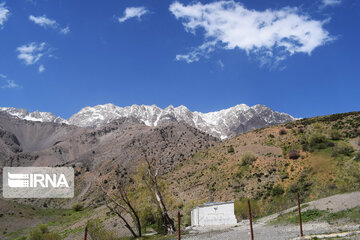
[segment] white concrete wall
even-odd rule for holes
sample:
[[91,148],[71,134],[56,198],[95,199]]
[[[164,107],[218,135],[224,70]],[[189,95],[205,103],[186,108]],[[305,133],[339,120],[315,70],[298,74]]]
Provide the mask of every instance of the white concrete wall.
[[236,218],[234,212],[234,203],[230,202],[228,203],[217,204],[215,205],[201,206],[194,208],[191,212],[191,222],[192,226],[200,226],[223,225],[233,225],[237,223]]

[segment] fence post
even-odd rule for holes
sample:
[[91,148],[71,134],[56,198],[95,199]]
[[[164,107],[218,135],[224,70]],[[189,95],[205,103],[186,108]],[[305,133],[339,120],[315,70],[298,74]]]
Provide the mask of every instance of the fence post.
[[251,240],[254,240],[253,231],[252,222],[252,218],[251,209],[250,200],[248,200],[248,208],[249,216],[250,228],[251,236]]
[[87,240],[87,230],[88,230],[86,225],[85,227],[84,236],[84,240]]
[[181,240],[181,234],[180,219],[180,211],[178,211],[178,216],[177,214],[178,222],[178,240]]
[[297,191],[297,195],[298,211],[299,218],[300,230],[300,234],[302,238],[303,236],[302,221],[301,214],[300,201],[299,197],[299,193]]

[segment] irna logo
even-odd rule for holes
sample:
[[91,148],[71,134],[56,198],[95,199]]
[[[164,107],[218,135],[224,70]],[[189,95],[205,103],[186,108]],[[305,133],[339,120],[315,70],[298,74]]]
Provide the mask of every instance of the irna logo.
[[3,194],[4,198],[72,198],[74,195],[74,169],[69,167],[5,167],[3,170]]
[[46,187],[46,188],[50,186],[51,187],[55,188],[64,187],[69,187],[69,185],[64,174],[60,174],[58,177],[56,174],[49,175],[51,174],[13,174],[9,172],[8,175],[8,183],[9,187],[13,188],[20,187]]

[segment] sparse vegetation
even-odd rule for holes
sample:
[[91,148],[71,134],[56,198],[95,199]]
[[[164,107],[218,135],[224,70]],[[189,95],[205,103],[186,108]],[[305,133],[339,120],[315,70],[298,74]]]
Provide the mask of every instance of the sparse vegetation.
[[348,156],[350,156],[353,152],[354,151],[353,147],[349,144],[345,142],[340,142],[336,144],[333,150],[333,156],[338,156],[340,154]]
[[355,153],[354,160],[354,161],[359,162],[360,162],[360,151],[358,151]]
[[49,231],[47,225],[43,224],[41,224],[36,228],[32,230],[29,234],[27,238],[29,240],[61,240],[62,238],[58,233]]
[[[235,215],[238,220],[247,219],[248,219],[248,200],[246,199],[241,199],[237,201],[235,201],[234,205]],[[260,208],[257,202],[258,201],[252,200],[250,202],[251,205],[252,215],[255,218],[259,216],[260,214]]]
[[274,196],[278,196],[284,194],[285,191],[284,190],[282,186],[280,185],[276,185],[272,190],[272,195]]
[[285,135],[287,133],[286,129],[283,128],[279,130],[279,135]]
[[341,138],[341,134],[339,130],[337,129],[331,129],[330,132],[330,138],[333,140],[340,140]]
[[84,206],[83,205],[82,203],[77,203],[73,205],[72,206],[72,210],[76,212],[82,211]]
[[256,162],[256,157],[252,152],[248,151],[249,152],[244,153],[241,158],[241,162],[242,166],[251,165],[255,160]]
[[[281,215],[278,217],[273,221],[271,222],[274,224],[287,223],[298,224],[299,222],[299,218],[298,213],[296,208],[294,211]],[[302,220],[304,223],[307,222],[315,221],[319,219],[324,216],[327,212],[326,211],[322,211],[315,209],[312,209],[302,212]]]
[[299,158],[300,156],[300,155],[299,151],[295,150],[291,150],[288,155],[289,155],[290,160],[291,159],[295,159],[294,160]]
[[120,239],[116,237],[114,233],[105,229],[100,220],[101,219],[92,219],[87,222],[88,232],[88,233],[92,240],[118,240]]
[[228,147],[228,153],[235,153],[234,147],[231,145]]

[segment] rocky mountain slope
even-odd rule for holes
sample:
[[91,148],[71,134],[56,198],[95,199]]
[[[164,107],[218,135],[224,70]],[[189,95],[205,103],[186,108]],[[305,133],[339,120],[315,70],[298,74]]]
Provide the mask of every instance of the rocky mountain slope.
[[296,120],[288,114],[277,112],[263,105],[257,105],[250,107],[244,104],[242,104],[226,109],[210,113],[192,112],[184,106],[174,107],[172,106],[162,109],[154,105],[150,106],[146,105],[134,105],[126,107],[119,107],[112,104],[106,104],[104,105],[98,105],[94,107],[86,107],[82,109],[67,120],[57,117],[50,113],[38,112],[29,113],[25,110],[12,108],[0,108],[0,110],[25,120],[49,122],[61,123],[65,123],[82,127],[97,128],[104,126],[114,120],[125,117],[127,118],[132,117],[142,122],[148,126],[159,126],[165,123],[174,122],[183,123],[196,128],[211,135],[221,139],[229,138],[240,134],[246,132],[269,125],[276,125]]
[[0,112],[0,165],[5,166],[78,166],[83,169],[92,169],[98,172],[104,172],[116,165],[121,165],[127,168],[135,168],[138,162],[142,160],[144,154],[150,155],[158,160],[164,171],[201,149],[210,147],[217,143],[218,139],[187,125],[175,122],[165,123],[157,127],[151,127],[132,117],[116,119],[105,126],[94,129],[83,128],[70,125],[27,121],[12,117]]

